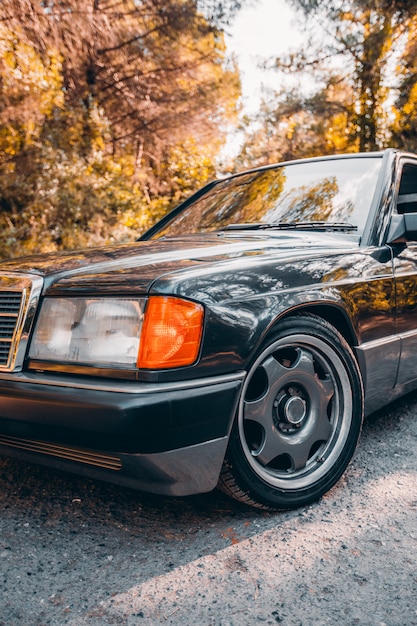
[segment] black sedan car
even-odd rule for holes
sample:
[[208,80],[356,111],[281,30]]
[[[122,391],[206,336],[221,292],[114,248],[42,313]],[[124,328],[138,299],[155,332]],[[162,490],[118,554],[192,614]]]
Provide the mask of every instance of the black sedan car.
[[164,218],[134,244],[38,256],[4,262],[0,269],[0,454],[40,463],[156,493],[180,496],[211,490],[218,485],[234,498],[263,509],[297,508],[319,498],[338,481],[351,459],[359,437],[363,416],[417,385],[417,156],[392,150],[379,153],[354,154],[293,161],[254,170],[210,183]]

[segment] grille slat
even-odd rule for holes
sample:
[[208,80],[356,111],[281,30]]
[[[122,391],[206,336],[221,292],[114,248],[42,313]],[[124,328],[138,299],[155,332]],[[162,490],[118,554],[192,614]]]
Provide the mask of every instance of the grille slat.
[[7,365],[9,358],[11,343],[9,342],[7,343],[1,343],[0,346],[0,365]]
[[17,317],[13,318],[0,318],[0,339],[12,339],[16,325]]
[[11,346],[10,342],[6,343],[0,342],[0,365],[7,365],[8,360]]
[[12,292],[2,291],[0,294],[0,316],[3,314],[13,314],[18,315],[20,310],[22,299],[22,292]]

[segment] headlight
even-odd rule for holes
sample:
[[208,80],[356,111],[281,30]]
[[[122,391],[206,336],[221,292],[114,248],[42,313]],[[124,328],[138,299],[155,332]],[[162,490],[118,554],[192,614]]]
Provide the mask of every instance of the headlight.
[[30,347],[29,358],[36,361],[65,364],[87,365],[99,367],[158,369],[166,369],[191,365],[196,362],[199,354],[203,329],[204,309],[200,304],[170,296],[152,296],[147,299],[107,298],[46,298],[43,302]]
[[65,362],[101,366],[136,366],[145,299],[99,298],[49,298],[44,300],[34,334],[29,354],[31,359],[53,362]]

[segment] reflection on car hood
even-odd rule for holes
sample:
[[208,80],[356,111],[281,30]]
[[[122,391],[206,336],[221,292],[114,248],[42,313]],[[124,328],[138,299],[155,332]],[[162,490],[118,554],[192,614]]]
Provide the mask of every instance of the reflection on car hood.
[[156,280],[164,275],[209,264],[221,264],[233,261],[233,265],[241,265],[251,259],[260,261],[272,256],[276,260],[294,259],[312,255],[316,256],[330,250],[352,249],[358,245],[354,238],[325,233],[305,232],[273,233],[252,234],[222,233],[187,236],[177,238],[143,241],[127,244],[80,251],[60,252],[12,260],[2,263],[2,272],[33,273],[45,278],[45,292],[52,293],[67,291],[89,293],[108,291],[115,292],[146,292]]

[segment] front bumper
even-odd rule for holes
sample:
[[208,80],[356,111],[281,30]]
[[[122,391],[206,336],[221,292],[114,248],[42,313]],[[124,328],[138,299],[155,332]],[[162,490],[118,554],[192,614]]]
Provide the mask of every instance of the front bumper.
[[18,374],[0,376],[0,454],[36,462],[156,493],[171,495],[186,495],[210,490],[216,486],[227,445],[228,438],[244,376],[243,372],[232,375],[170,384],[95,381],[83,382],[79,380],[54,376]]

